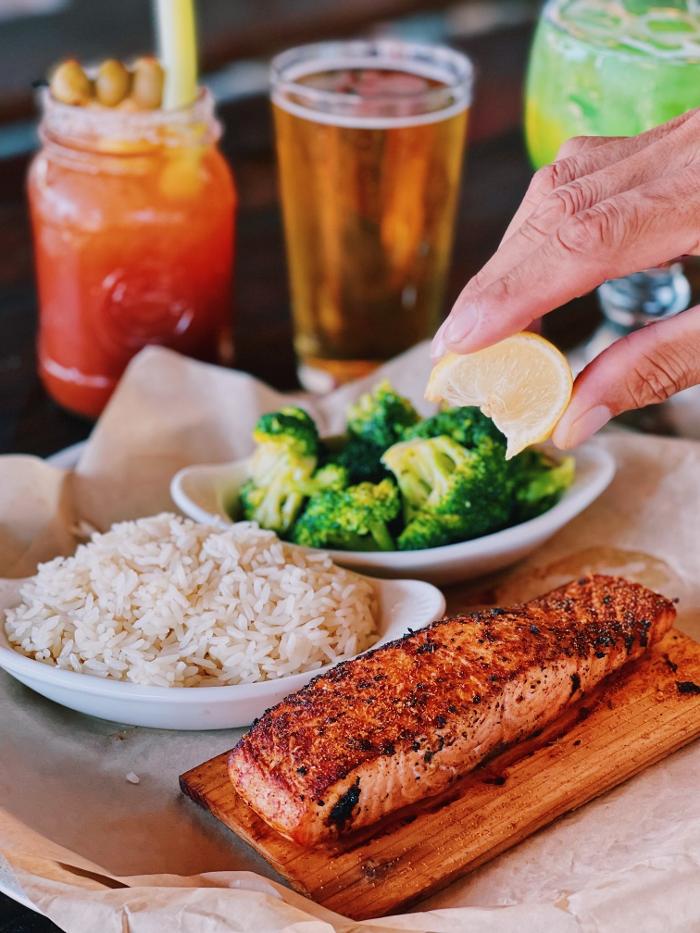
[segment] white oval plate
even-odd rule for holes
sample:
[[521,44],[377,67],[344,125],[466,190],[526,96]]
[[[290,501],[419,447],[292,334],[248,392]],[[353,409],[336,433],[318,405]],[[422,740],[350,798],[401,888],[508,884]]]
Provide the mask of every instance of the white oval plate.
[[[181,730],[208,730],[246,726],[290,693],[300,689],[316,675],[330,669],[331,665],[308,672],[248,685],[170,688],[145,686],[64,670],[24,656],[11,648],[2,622],[3,610],[17,604],[22,580],[0,582],[0,668],[34,691],[68,708],[100,718],[132,725]],[[379,638],[374,647],[400,637],[410,630],[422,628],[445,613],[445,601],[441,592],[429,584],[413,580],[375,580],[379,598]]]
[[[595,443],[588,443],[576,451],[576,474],[574,482],[559,502],[547,512],[527,522],[475,539],[445,546],[421,550],[383,552],[327,551],[337,564],[377,576],[422,578],[438,584],[462,581],[508,566],[532,552],[598,498],[612,480],[615,472],[615,460],[609,452]],[[198,521],[225,525],[232,524],[226,507],[236,500],[240,487],[248,475],[247,459],[222,464],[191,466],[180,471],[173,477],[170,490],[173,501],[184,514]]]

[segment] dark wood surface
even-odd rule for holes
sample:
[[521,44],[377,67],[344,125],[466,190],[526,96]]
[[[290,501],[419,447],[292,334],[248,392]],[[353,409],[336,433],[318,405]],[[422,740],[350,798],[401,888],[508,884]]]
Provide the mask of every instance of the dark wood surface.
[[[295,385],[285,264],[268,107],[266,99],[254,97],[224,107],[221,114],[227,129],[223,147],[233,166],[240,193],[238,252],[235,294],[237,365],[283,389]],[[523,25],[479,37],[464,44],[475,60],[478,76],[477,103],[474,110],[446,308],[468,278],[492,253],[532,174],[524,152],[520,127],[522,77],[531,28]],[[24,193],[25,159],[0,162],[0,451],[33,453],[43,457],[88,436],[92,425],[60,410],[48,399],[36,377],[34,355],[36,310],[29,226]],[[550,317],[547,327],[564,344],[569,346],[594,327],[596,314],[593,299],[584,299]],[[45,933],[57,927],[0,896],[0,933]],[[421,5],[394,0],[355,2],[335,32],[353,31],[372,8],[376,15]],[[233,54],[223,39],[219,48],[212,42],[211,60]],[[313,28],[292,31],[290,41],[311,36]],[[339,11],[347,5],[325,5]],[[312,3],[294,6],[313,8]]]

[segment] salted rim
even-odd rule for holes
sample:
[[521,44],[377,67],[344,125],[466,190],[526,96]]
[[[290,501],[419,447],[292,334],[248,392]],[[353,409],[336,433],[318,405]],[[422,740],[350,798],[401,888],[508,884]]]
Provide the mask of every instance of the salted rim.
[[206,141],[216,141],[221,135],[220,125],[215,116],[215,104],[213,96],[206,87],[201,87],[195,101],[188,105],[171,110],[158,109],[129,111],[116,108],[80,106],[62,103],[52,96],[49,88],[42,88],[38,95],[42,116],[40,134],[48,136],[52,140],[98,137],[105,139],[132,141],[155,139],[162,144],[173,143],[179,133],[185,133],[197,127],[206,127]]

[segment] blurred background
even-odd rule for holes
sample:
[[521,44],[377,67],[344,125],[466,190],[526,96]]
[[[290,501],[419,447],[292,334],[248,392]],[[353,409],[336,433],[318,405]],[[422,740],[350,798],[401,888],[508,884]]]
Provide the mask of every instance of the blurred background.
[[[267,82],[266,62],[274,53],[294,44],[335,37],[392,35],[423,41],[457,44],[486,38],[485,60],[504,69],[504,93],[510,90],[509,75],[521,75],[530,34],[540,6],[536,0],[470,0],[456,4],[433,0],[348,0],[341,4],[327,0],[257,0],[197,0],[201,69],[221,102],[266,92]],[[118,5],[102,0],[0,0],[0,117],[4,124],[14,122],[15,146],[22,140],[22,123],[32,112],[31,84],[59,59],[72,55],[84,62],[109,57],[126,58],[153,50],[151,6],[148,0],[122,0]],[[2,151],[12,146],[9,134]],[[519,110],[517,92],[512,109]]]
[[[239,194],[234,292],[235,365],[284,390],[297,386],[291,331],[288,286],[268,85],[269,61],[276,52],[305,42],[344,37],[393,37],[448,45],[467,53],[475,64],[476,82],[457,217],[455,243],[443,311],[447,310],[465,282],[494,251],[533,174],[523,138],[523,94],[528,55],[541,6],[539,0],[323,0],[197,0],[200,66],[204,82],[211,89],[225,130],[221,148],[233,168]],[[34,87],[58,61],[72,56],[87,64],[110,56],[127,60],[156,49],[151,0],[0,0],[0,451],[21,451],[45,456],[87,437],[92,425],[60,409],[48,398],[37,377],[35,359],[36,299],[25,182],[27,167],[38,143]],[[544,332],[566,351],[586,341],[601,321],[596,295],[588,295],[546,317]],[[667,426],[655,411],[636,416],[636,426],[666,432]],[[700,291],[700,263],[686,267],[695,301]],[[685,6],[684,0],[672,0],[667,7]]]
[[[287,283],[268,94],[268,61],[273,54],[294,44],[335,37],[390,36],[448,44],[467,52],[475,63],[477,78],[446,308],[468,278],[493,251],[532,174],[522,139],[522,97],[527,55],[540,5],[536,0],[463,0],[457,4],[435,0],[311,0],[201,0],[197,3],[201,71],[214,94],[225,129],[223,149],[235,172],[240,197],[234,303],[235,313],[236,364],[283,389],[295,384]],[[87,62],[109,56],[128,58],[154,49],[151,3],[145,0],[0,0],[0,449],[46,455],[86,436],[91,426],[57,408],[45,395],[35,374],[34,339],[36,307],[24,181],[28,162],[37,143],[33,82],[43,78],[54,63],[70,55]],[[549,331],[570,346],[595,326],[595,301],[591,299],[566,317],[566,326],[558,326],[556,314],[548,324]]]

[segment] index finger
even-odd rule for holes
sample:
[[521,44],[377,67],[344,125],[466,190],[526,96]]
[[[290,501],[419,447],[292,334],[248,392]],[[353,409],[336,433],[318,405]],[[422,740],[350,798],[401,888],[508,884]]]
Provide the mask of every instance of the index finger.
[[527,327],[534,319],[591,290],[607,278],[623,276],[668,260],[683,252],[699,252],[696,217],[700,204],[700,166],[694,165],[679,173],[619,194],[571,217],[549,236],[540,246],[506,273],[476,292],[467,287],[457,301],[450,316],[436,336],[433,346],[434,357],[449,350],[465,353],[474,352]]

